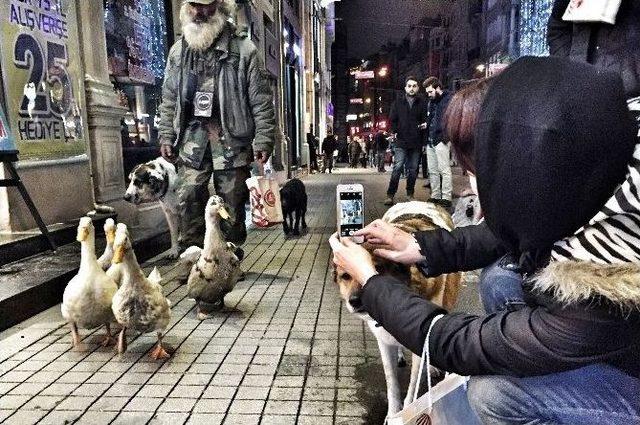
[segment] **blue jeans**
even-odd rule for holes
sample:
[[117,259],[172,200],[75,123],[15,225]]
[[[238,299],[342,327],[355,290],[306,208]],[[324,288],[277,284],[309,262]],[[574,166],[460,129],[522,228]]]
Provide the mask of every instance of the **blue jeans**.
[[516,271],[516,265],[514,260],[508,254],[498,261],[482,270],[479,281],[479,286],[480,298],[486,313],[493,313],[506,310],[511,311],[519,309],[525,305],[522,287],[522,276]]
[[394,152],[394,161],[392,173],[387,193],[388,197],[393,197],[397,193],[400,177],[406,165],[407,182],[406,183],[406,192],[408,196],[413,196],[417,174],[418,165],[421,154],[421,148],[410,148],[410,149],[395,147]]
[[[616,368],[605,364],[594,364],[579,369],[540,376],[523,378],[504,376],[475,376],[470,380],[468,390],[470,404],[485,425],[516,424],[640,424],[640,379],[628,375]],[[480,279],[480,291],[483,304],[487,313],[521,308],[525,305],[521,275],[514,271],[508,260],[504,258],[483,270]]]

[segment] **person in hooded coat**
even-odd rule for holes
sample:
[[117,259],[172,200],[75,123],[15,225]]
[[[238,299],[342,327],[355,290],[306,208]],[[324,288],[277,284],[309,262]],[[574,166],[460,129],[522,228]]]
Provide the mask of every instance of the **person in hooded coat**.
[[[347,240],[330,239],[335,262],[363,286],[360,296],[363,309],[405,346],[418,355],[428,349],[433,366],[472,377],[468,389],[470,403],[484,424],[575,423],[640,423],[640,255],[637,245],[640,235],[640,204],[636,183],[640,185],[640,148],[634,153],[636,126],[626,106],[623,84],[618,75],[560,58],[521,58],[491,82],[477,121],[474,151],[478,191],[485,219],[481,225],[447,231],[419,232],[412,236],[377,220],[362,231],[368,242],[380,247],[374,254],[406,264],[418,264],[426,275],[472,270],[490,265],[507,253],[511,259],[512,284],[524,302],[482,315],[449,312],[412,293],[403,282],[376,272],[369,252]],[[599,96],[591,96],[592,87],[599,87]]]

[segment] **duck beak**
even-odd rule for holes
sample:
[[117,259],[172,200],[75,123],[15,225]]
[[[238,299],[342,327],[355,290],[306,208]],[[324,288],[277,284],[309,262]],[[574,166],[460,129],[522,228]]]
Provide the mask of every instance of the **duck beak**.
[[84,241],[88,238],[89,234],[89,230],[86,228],[81,228],[79,229],[78,230],[77,236],[77,240],[78,242],[82,242]]
[[125,253],[125,249],[124,246],[120,245],[115,248],[114,253],[112,260],[113,265],[114,264],[120,264],[122,261]]
[[115,230],[110,230],[106,232],[106,237],[108,244],[113,244],[115,240]]
[[224,207],[220,207],[218,210],[218,213],[221,218],[225,220],[229,220],[231,218],[229,213],[228,212]]

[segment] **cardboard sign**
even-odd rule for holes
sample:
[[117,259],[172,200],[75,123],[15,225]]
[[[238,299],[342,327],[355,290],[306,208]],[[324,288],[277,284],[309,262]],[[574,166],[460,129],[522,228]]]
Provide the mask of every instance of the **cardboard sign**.
[[85,152],[84,74],[80,57],[75,1],[65,0],[31,1],[17,0],[0,1],[0,37],[2,41],[0,48],[0,66],[4,80],[6,116],[15,137],[16,147],[21,151],[21,159],[52,159],[78,155]]

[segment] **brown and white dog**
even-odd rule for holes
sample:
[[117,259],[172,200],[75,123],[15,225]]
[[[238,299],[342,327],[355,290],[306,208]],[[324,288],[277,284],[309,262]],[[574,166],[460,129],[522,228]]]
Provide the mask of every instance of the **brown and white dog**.
[[[335,278],[346,306],[350,312],[357,315],[365,321],[377,340],[382,360],[387,385],[388,417],[400,411],[403,406],[396,367],[404,362],[403,346],[390,334],[362,310],[359,299],[360,285],[344,270],[337,268],[335,272]],[[458,273],[443,275],[433,278],[427,278],[414,266],[405,266],[377,257],[373,259],[378,273],[392,275],[407,283],[410,289],[421,296],[449,310],[454,306],[457,300],[462,274]],[[397,204],[386,212],[382,219],[407,232],[411,233],[441,228],[452,230],[454,226],[450,216],[444,209],[434,204],[417,201]],[[417,384],[420,356],[413,355],[410,381],[407,396],[404,401],[405,407],[411,400]],[[373,247],[366,243],[363,245],[368,251],[373,252]]]
[[129,175],[130,182],[124,196],[124,200],[133,204],[138,205],[142,203],[154,202],[159,201],[168,223],[171,239],[171,249],[169,254],[169,258],[174,259],[178,258],[178,217],[177,173],[175,166],[161,157],[156,159],[136,166]]

